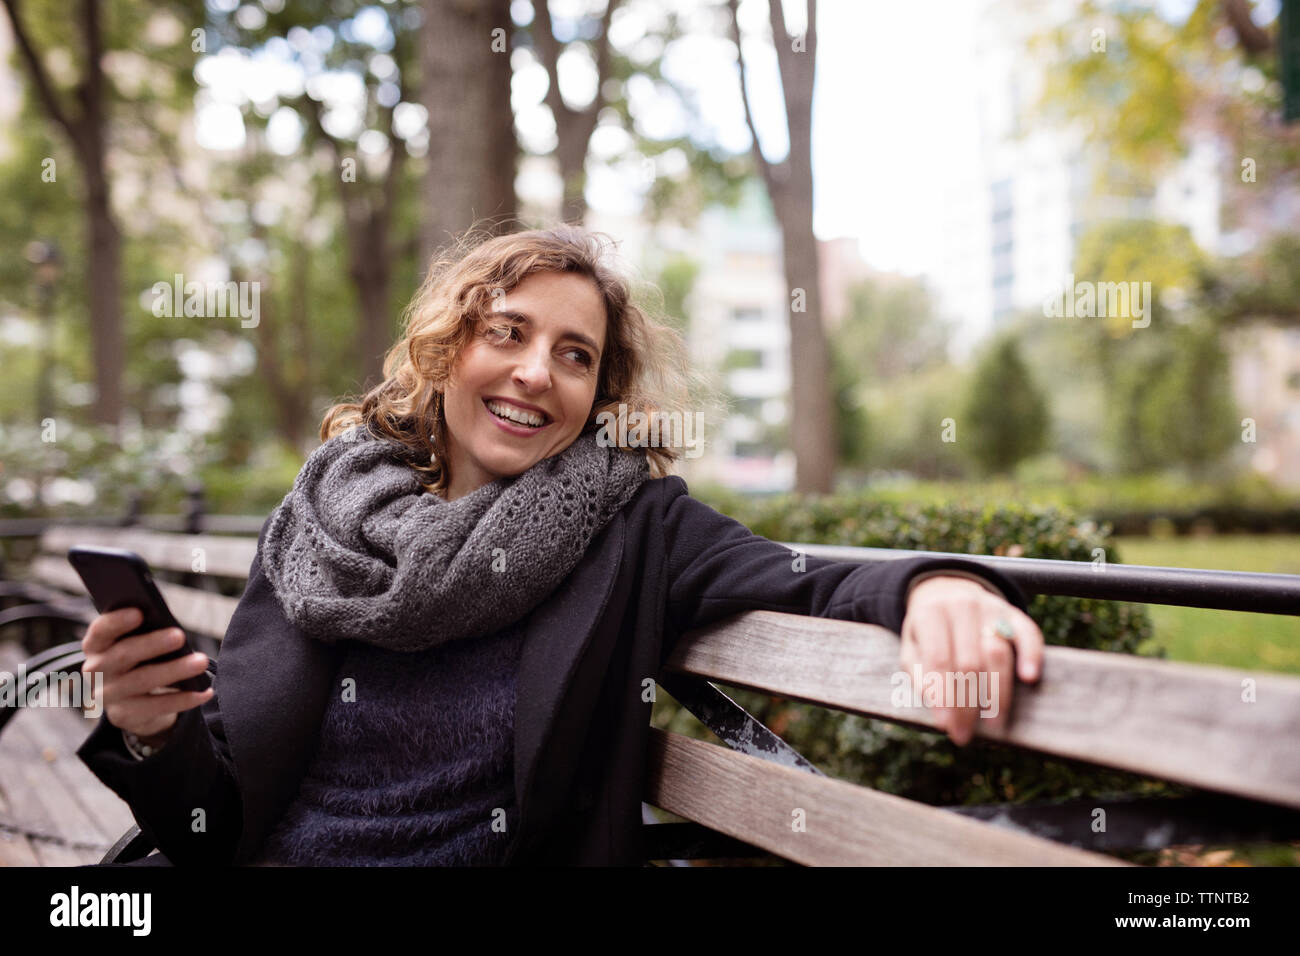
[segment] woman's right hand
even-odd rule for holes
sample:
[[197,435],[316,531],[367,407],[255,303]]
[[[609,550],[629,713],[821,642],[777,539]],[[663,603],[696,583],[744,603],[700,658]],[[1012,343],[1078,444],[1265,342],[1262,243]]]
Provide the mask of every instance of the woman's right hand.
[[80,670],[85,677],[98,672],[103,711],[110,723],[156,746],[166,739],[177,720],[177,714],[206,702],[214,693],[213,686],[202,692],[176,690],[168,685],[201,674],[209,663],[205,654],[197,653],[164,662],[137,667],[143,662],[180,648],[185,641],[181,629],[165,629],[127,637],[122,637],[140,625],[143,616],[138,608],[123,608],[94,617],[81,644],[86,658]]

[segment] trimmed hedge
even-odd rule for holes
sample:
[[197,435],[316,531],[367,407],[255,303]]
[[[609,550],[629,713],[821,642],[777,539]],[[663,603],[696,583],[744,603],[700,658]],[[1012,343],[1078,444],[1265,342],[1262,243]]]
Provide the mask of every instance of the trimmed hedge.
[[[1295,488],[1281,487],[1260,474],[1246,473],[1216,480],[1196,481],[1172,473],[1131,476],[1095,476],[1043,478],[1021,480],[993,479],[977,482],[916,482],[881,481],[871,484],[874,499],[902,506],[921,504],[974,507],[1013,501],[1032,506],[1057,507],[1072,514],[1110,525],[1116,535],[1215,533],[1300,533],[1300,496]],[[726,497],[725,490],[701,487],[699,494]]]
[[[944,735],[726,686],[729,695],[827,773],[855,783],[936,805],[1020,802],[1129,794],[1169,794],[1185,792],[1183,788],[1125,773],[1032,753],[976,738],[959,748]],[[1094,548],[1104,548],[1107,563],[1120,561],[1108,527],[1080,520],[1056,508],[1033,508],[1011,505],[978,509],[886,504],[861,494],[805,497],[790,494],[758,499],[714,492],[703,500],[768,538],[779,541],[1092,561]],[[1049,644],[1135,654],[1153,634],[1145,608],[1125,603],[1039,595],[1030,599],[1030,612]],[[716,739],[691,715],[665,694],[654,712],[654,725],[704,739]],[[1162,649],[1147,654],[1163,657]]]

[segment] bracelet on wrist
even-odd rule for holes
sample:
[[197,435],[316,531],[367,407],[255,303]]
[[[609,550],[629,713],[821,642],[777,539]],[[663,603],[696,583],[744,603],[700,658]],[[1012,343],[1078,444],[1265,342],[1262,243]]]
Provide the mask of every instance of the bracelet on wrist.
[[137,735],[129,731],[123,731],[128,748],[140,756],[146,758],[152,755],[160,749],[164,745],[162,743],[154,744],[147,744]]

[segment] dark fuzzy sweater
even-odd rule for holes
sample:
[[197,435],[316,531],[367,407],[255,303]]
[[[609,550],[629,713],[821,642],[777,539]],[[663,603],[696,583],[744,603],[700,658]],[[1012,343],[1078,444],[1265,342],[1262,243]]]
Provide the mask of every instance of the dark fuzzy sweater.
[[516,673],[523,633],[516,624],[487,637],[453,641],[413,654],[348,641],[312,761],[294,800],[268,836],[255,863],[263,865],[495,865],[501,863],[517,820],[513,774],[513,727]]

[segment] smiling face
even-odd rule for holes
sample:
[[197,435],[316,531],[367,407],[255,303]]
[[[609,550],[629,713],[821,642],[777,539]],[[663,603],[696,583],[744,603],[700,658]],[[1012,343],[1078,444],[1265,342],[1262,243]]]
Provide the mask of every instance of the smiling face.
[[447,429],[447,461],[451,475],[445,498],[452,501],[497,478],[520,474],[537,462],[563,451],[581,432],[592,410],[606,338],[605,304],[593,280],[576,273],[534,273],[496,300],[470,343],[460,353],[442,398]]

